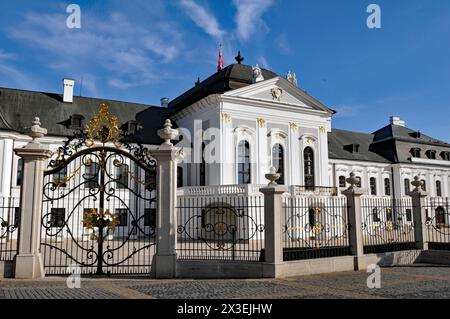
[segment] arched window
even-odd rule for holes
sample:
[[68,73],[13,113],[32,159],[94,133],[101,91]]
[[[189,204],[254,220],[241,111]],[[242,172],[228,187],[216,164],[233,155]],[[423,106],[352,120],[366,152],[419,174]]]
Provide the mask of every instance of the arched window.
[[285,181],[285,177],[283,176],[285,175],[284,168],[284,150],[281,144],[275,144],[272,148],[272,166],[278,171],[276,172],[280,174],[280,179],[276,182],[281,185],[284,185]]
[[370,177],[370,193],[372,196],[376,196],[377,194],[377,185],[376,185],[377,183],[376,178],[372,177],[371,179]]
[[346,180],[345,176],[340,176],[339,179],[339,187],[341,188],[345,188],[346,186]]
[[422,184],[422,188],[425,192],[427,189],[426,181],[425,180],[421,180]]
[[390,178],[385,178],[384,180],[385,192],[385,196],[391,196],[391,185]]
[[239,143],[238,148],[238,161],[237,165],[238,169],[238,184],[250,184],[251,182],[251,172],[250,149],[250,145],[248,141],[243,140]]
[[205,143],[202,143],[202,147],[201,156],[202,160],[200,164],[200,171],[199,182],[199,186],[206,186],[206,165],[204,155],[205,147]]
[[315,187],[314,166],[314,152],[312,148],[308,147],[306,147],[304,151],[304,169],[305,187],[309,188],[313,188]]
[[441,183],[440,181],[436,181],[436,193],[437,197],[442,197],[442,190]]
[[357,181],[356,186],[356,187],[361,188],[362,186],[362,178],[360,176],[356,176]]
[[410,191],[410,186],[411,184],[410,179],[405,179],[404,182],[405,195],[409,195]]

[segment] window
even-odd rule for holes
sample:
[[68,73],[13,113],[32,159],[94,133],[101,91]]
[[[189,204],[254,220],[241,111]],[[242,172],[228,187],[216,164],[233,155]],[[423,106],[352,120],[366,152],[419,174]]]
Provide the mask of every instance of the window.
[[436,208],[435,213],[436,217],[436,221],[437,227],[440,227],[446,225],[445,210],[442,206],[438,206],[440,207]]
[[406,209],[406,218],[408,222],[412,222],[412,210],[410,209]]
[[156,226],[156,209],[152,208],[147,208],[149,209],[144,209],[144,226],[148,227],[152,227],[155,228]]
[[410,191],[410,186],[411,184],[409,179],[405,179],[404,182],[405,195],[409,195]]
[[388,222],[392,222],[393,221],[393,217],[392,210],[391,208],[386,208],[386,219]]
[[85,168],[85,173],[82,177],[86,180],[85,184],[85,188],[94,189],[99,187],[99,167],[98,163],[94,162],[91,162],[90,165],[86,165]]
[[425,192],[427,189],[426,181],[425,180],[421,180],[422,184],[422,188]]
[[304,169],[305,187],[308,188],[314,188],[315,186],[314,165],[314,152],[312,148],[308,147],[306,147],[304,151]]
[[436,158],[436,151],[432,150],[428,150],[426,153],[427,157],[430,159],[435,160]]
[[177,187],[183,187],[183,167],[179,166],[177,168]]
[[116,209],[116,213],[118,217],[119,222],[117,226],[120,227],[124,227],[128,226],[128,210],[126,209]]
[[119,189],[123,189],[128,188],[128,177],[129,169],[128,165],[124,164],[120,164],[122,165],[116,167],[116,188]]
[[339,187],[341,188],[345,188],[346,186],[346,180],[345,176],[340,176],[339,179]]
[[416,158],[420,158],[421,156],[421,149],[417,148],[412,148],[410,151],[411,155]]
[[19,159],[17,163],[17,167],[16,184],[17,186],[21,186],[22,185],[23,173],[23,159]]
[[372,212],[373,222],[379,222],[381,221],[378,209],[377,208],[373,208]]
[[346,145],[345,144],[344,149],[351,153],[355,153],[355,154],[359,153],[360,147],[360,145],[358,144],[348,144],[350,145]]
[[238,184],[250,184],[251,182],[251,171],[250,150],[250,146],[248,141],[241,141],[238,146]]
[[202,155],[202,161],[200,164],[200,171],[199,186],[206,186],[206,165],[204,155],[205,148],[205,144],[203,142],[202,144],[202,152],[201,157]]
[[313,229],[316,225],[316,210],[312,208],[310,208],[308,212],[309,224],[310,228]]
[[436,181],[436,193],[437,197],[442,197],[442,188],[441,183],[440,181]]
[[21,212],[20,211],[20,207],[15,207],[14,210],[14,228],[19,228],[20,224],[20,216]]
[[441,156],[443,160],[448,161],[450,161],[450,152],[441,152]]
[[391,185],[390,178],[385,178],[384,181],[385,192],[385,196],[391,196]]
[[358,176],[356,176],[356,178],[358,182],[356,183],[356,187],[361,188],[362,186],[362,178]]
[[156,172],[152,171],[150,172],[146,171],[145,174],[145,188],[147,191],[151,191],[156,189]]
[[377,183],[376,178],[372,178],[374,177],[370,178],[370,192],[372,196],[376,196],[377,194],[377,185],[376,185]]
[[57,187],[67,187],[67,167],[61,168],[58,172],[53,175],[53,182],[56,186]]
[[48,223],[50,227],[55,227],[60,228],[64,227],[65,221],[65,208],[52,208],[51,211],[50,215],[50,219],[49,223]]
[[280,174],[280,177],[278,181],[276,181],[279,185],[284,185],[285,181],[285,179],[284,174],[285,176],[284,167],[284,150],[281,144],[275,144],[272,148],[272,166],[278,171],[276,172]]

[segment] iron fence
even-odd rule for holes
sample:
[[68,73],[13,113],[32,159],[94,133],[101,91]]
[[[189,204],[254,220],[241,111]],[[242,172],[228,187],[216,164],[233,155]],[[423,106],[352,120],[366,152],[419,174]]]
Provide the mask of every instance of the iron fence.
[[344,197],[311,197],[285,196],[283,206],[283,261],[310,259],[350,255],[348,214],[347,207],[347,199]]
[[365,254],[378,253],[415,249],[414,227],[412,198],[406,198],[396,199],[388,197],[362,197],[362,225],[364,252]]
[[425,207],[427,216],[426,222],[428,237],[429,249],[440,250],[450,250],[450,203],[449,198],[438,198],[431,198],[427,199]]
[[177,250],[179,259],[190,260],[216,260],[263,261],[264,235],[264,196],[211,196],[209,197],[179,197],[177,209],[178,223],[178,243]]
[[2,197],[0,200],[0,261],[12,261],[16,255],[17,249],[17,240],[20,216],[19,215],[20,211],[19,206],[20,198],[6,197]]

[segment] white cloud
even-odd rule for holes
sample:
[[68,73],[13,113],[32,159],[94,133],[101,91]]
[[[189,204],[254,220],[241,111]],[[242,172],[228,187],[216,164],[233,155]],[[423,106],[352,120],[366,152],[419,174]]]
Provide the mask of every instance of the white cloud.
[[254,33],[267,27],[262,18],[263,14],[274,4],[274,0],[233,0],[233,4],[237,7],[237,13],[235,19],[237,26],[237,35],[240,40],[244,41],[249,40]]
[[279,51],[284,54],[288,55],[292,53],[292,50],[288,39],[286,34],[284,33],[280,34],[282,35],[277,36],[275,40],[275,44]]
[[4,63],[0,63],[0,80],[4,78],[4,82],[8,83],[8,86],[11,86],[11,83],[15,83],[18,87],[25,88],[32,90],[38,89],[38,87],[34,81],[27,75],[16,68],[10,65]]
[[210,12],[204,7],[198,4],[193,0],[180,0],[180,4],[186,11],[186,13],[195,24],[205,32],[217,40],[222,42],[225,32],[220,27],[219,23],[214,15]]
[[15,59],[15,55],[11,53],[8,53],[1,49],[0,50],[0,60],[8,60]]
[[261,67],[265,69],[270,69],[269,63],[268,62],[265,56],[259,56],[257,60]]
[[82,28],[77,30],[67,29],[65,21],[67,17],[63,14],[46,14],[28,13],[21,24],[9,28],[10,37],[38,50],[39,54],[48,62],[46,66],[64,73],[67,76],[79,78],[86,75],[86,91],[91,94],[98,95],[97,82],[103,79],[91,76],[95,72],[105,74],[106,79],[102,83],[108,83],[115,88],[125,88],[143,86],[162,80],[156,76],[163,63],[171,62],[178,56],[183,46],[182,35],[177,25],[171,23],[170,28],[156,21],[150,29],[145,23],[130,20],[127,16],[122,13],[112,12],[106,20],[86,14],[83,15],[84,23]]
[[336,112],[335,118],[345,118],[354,117],[358,115],[365,107],[361,105],[356,105],[352,106],[348,105],[342,105],[344,106],[339,106],[334,108],[334,109]]

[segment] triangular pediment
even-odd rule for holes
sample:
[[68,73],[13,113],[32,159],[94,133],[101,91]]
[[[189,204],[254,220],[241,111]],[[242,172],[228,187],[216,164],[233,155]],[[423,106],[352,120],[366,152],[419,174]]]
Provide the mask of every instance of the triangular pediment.
[[319,110],[331,113],[335,112],[330,109],[309,95],[305,92],[288,81],[284,78],[278,77],[272,79],[260,82],[241,88],[227,92],[224,95],[228,96],[272,102],[276,104],[284,105],[297,106],[302,108]]

